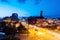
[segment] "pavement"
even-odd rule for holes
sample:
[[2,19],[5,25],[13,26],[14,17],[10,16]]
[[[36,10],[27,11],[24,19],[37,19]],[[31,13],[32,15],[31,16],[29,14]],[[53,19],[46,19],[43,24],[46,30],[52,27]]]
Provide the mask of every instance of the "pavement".
[[57,33],[43,28],[40,28],[36,29],[32,28],[28,30],[29,32],[29,34],[21,34],[18,36],[16,36],[22,40],[60,40],[60,34]]

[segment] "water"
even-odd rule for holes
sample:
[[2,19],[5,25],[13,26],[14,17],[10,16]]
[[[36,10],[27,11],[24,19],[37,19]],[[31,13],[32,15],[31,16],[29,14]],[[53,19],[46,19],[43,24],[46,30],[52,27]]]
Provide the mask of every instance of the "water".
[[0,39],[5,37],[5,33],[1,32],[0,33]]

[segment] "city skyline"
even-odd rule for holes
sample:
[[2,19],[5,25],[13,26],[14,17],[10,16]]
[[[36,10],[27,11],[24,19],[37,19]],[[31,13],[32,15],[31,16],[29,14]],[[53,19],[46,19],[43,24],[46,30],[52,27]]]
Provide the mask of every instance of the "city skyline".
[[[60,17],[60,13],[59,15],[60,12],[59,9],[60,11],[60,7],[59,3],[60,1],[58,0],[37,0],[39,1],[33,0],[25,0],[27,1],[24,0],[19,3],[18,0],[14,0],[2,1],[0,0],[0,17],[11,16],[12,13],[18,13],[19,17],[23,17],[34,16],[39,16],[40,15],[40,11],[43,10],[43,14],[45,18],[46,17],[55,18]],[[21,2],[22,2],[22,3],[21,4]],[[24,2],[24,3],[23,4],[23,2]],[[37,2],[37,3],[36,4],[36,2]],[[4,11],[4,12],[3,13],[3,11]],[[37,15],[37,13],[38,13],[38,14]],[[4,14],[6,15],[3,15]]]

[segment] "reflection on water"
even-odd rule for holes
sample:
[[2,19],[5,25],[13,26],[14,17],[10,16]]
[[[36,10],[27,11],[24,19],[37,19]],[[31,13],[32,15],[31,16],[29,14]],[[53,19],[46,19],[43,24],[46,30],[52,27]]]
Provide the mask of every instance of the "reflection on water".
[[1,32],[0,33],[0,39],[4,38],[5,37],[5,33]]

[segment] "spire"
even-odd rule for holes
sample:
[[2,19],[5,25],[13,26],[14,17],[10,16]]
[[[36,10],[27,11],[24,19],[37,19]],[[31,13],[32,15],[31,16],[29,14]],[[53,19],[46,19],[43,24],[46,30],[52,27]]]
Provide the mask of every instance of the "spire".
[[40,18],[40,19],[44,19],[43,15],[43,11],[41,9]]

